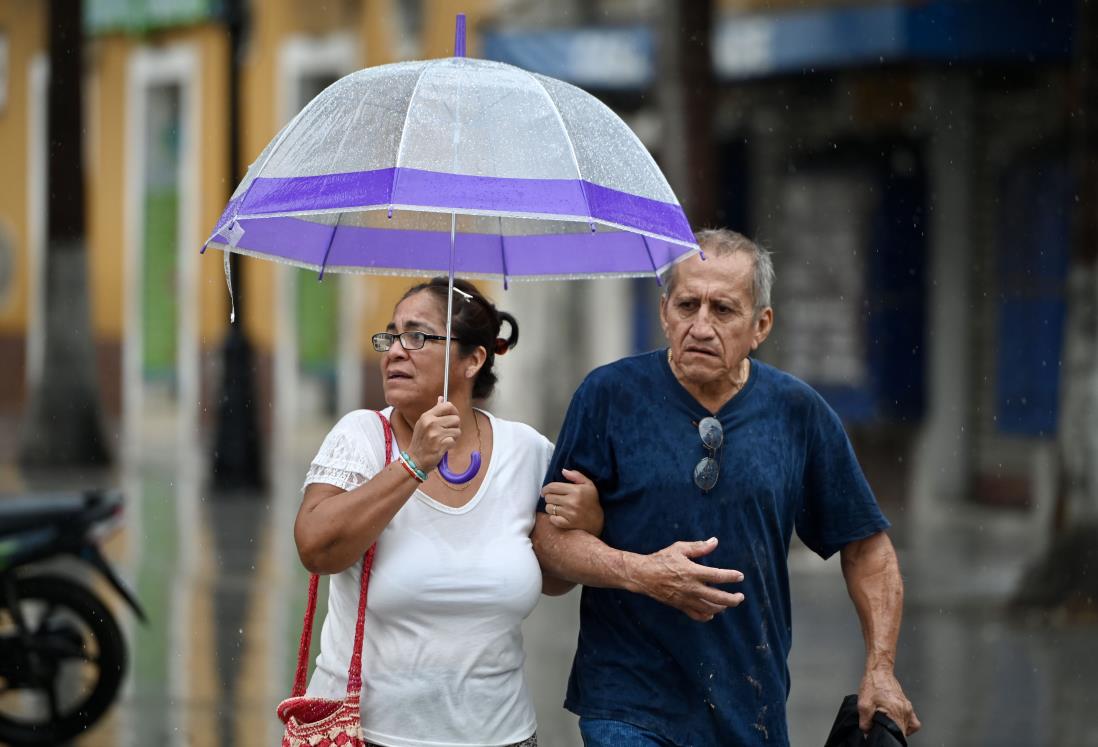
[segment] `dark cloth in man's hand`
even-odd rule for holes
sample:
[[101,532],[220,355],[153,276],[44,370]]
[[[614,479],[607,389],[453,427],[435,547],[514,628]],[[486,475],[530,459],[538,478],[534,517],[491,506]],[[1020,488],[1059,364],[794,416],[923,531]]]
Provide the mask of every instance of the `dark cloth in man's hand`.
[[900,727],[884,713],[879,711],[874,714],[872,725],[868,734],[860,732],[857,694],[852,694],[845,697],[843,701],[824,747],[907,747],[907,741]]

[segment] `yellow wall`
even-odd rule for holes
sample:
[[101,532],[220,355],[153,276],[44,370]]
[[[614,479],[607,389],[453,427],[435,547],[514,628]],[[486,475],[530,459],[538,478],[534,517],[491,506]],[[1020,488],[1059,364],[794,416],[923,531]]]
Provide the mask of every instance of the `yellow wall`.
[[445,57],[453,55],[454,47],[455,19],[458,12],[465,12],[467,19],[467,56],[476,57],[479,49],[479,41],[477,30],[480,23],[490,12],[494,4],[483,0],[423,0],[423,54],[425,58]]
[[6,299],[0,300],[0,333],[22,334],[27,323],[28,295],[29,290],[28,261],[28,148],[30,144],[28,129],[28,75],[31,62],[35,55],[46,52],[45,4],[35,0],[0,0],[0,32],[6,35],[8,46],[8,95],[6,105],[0,112],[0,171],[4,178],[0,179],[0,223],[12,243],[13,257],[11,287]]
[[[197,147],[201,157],[199,224],[196,234],[203,242],[215,226],[235,185],[231,183],[228,165],[228,123],[226,115],[229,97],[227,72],[229,64],[229,40],[227,32],[219,27],[206,27],[196,31],[196,41],[201,47],[202,68],[200,77],[201,119]],[[220,252],[212,251],[199,257],[200,285],[200,342],[205,348],[219,344],[224,334],[228,320],[229,304]],[[198,251],[198,247],[187,247],[188,251]]]
[[[226,178],[227,122],[225,118],[227,37],[221,28],[207,25],[165,32],[142,39],[115,34],[90,40],[90,86],[95,102],[88,132],[92,168],[88,178],[88,228],[93,330],[100,341],[121,341],[124,328],[124,249],[126,176],[127,160],[133,144],[127,142],[127,82],[132,55],[143,45],[167,45],[181,43],[195,46],[200,67],[195,94],[201,117],[196,135],[198,197],[195,234],[203,240],[214,225],[228,197]],[[201,320],[199,329],[205,345],[217,344],[227,319],[227,302],[220,255],[199,259]],[[180,247],[179,251],[197,252],[200,246]]]
[[[222,27],[209,24],[160,32],[141,37],[116,34],[88,38],[87,103],[89,277],[94,335],[102,342],[120,342],[124,327],[124,246],[127,157],[133,145],[126,141],[128,69],[134,53],[143,45],[194,44],[201,67],[197,93],[201,115],[197,137],[199,198],[196,234],[203,240],[216,222],[240,173],[227,178],[228,38]],[[399,23],[393,0],[364,0],[360,3],[317,4],[311,0],[269,0],[257,6],[242,75],[242,169],[254,160],[279,128],[277,64],[280,47],[293,34],[327,34],[352,28],[362,43],[361,66],[384,64],[396,60]],[[27,70],[30,56],[45,49],[45,4],[34,0],[0,0],[0,26],[8,35],[10,50],[9,100],[0,117],[0,156],[5,172],[20,178],[0,180],[0,217],[16,241],[17,272],[13,294],[0,312],[0,332],[23,333],[27,322],[26,233]],[[454,18],[458,11],[468,14],[468,54],[476,55],[478,22],[492,5],[490,0],[426,0],[423,11],[422,57],[452,55]],[[262,351],[274,348],[274,263],[242,257],[245,303],[241,316],[253,341]],[[217,346],[226,329],[228,306],[220,252],[199,258],[202,345]],[[391,309],[410,281],[402,278],[357,278],[353,286],[367,297],[362,328],[362,344],[387,322]]]
[[[276,0],[263,3],[261,12],[253,13],[247,56],[243,64],[241,83],[241,157],[245,161],[238,165],[239,172],[231,179],[235,184],[277,131],[279,125],[277,106],[277,70],[278,46],[282,37],[290,31],[291,0]],[[241,256],[242,288],[245,297],[242,318],[247,333],[253,344],[266,351],[272,350],[274,336],[273,323],[275,307],[273,265],[269,262]]]
[[358,35],[363,41],[364,58],[361,62],[363,66],[375,66],[396,61],[395,28],[396,16],[392,4],[399,0],[364,0],[363,9],[358,22]]
[[125,169],[128,146],[125,132],[127,59],[134,47],[130,39],[119,37],[91,41],[91,95],[94,99],[93,113],[89,125],[87,146],[91,154],[87,194],[88,203],[89,279],[94,334],[101,340],[120,341],[122,337],[123,293],[123,260]]

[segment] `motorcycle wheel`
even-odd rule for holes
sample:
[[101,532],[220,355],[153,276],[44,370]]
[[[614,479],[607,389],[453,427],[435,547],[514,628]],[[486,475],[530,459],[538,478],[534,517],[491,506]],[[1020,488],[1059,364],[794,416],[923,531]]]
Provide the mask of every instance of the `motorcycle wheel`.
[[[59,576],[31,575],[16,580],[18,603],[29,630],[31,649],[22,663],[29,668],[33,656],[38,674],[29,676],[27,668],[7,682],[0,676],[0,741],[16,745],[56,744],[80,734],[99,719],[111,705],[119,689],[126,666],[126,649],[121,630],[108,608],[83,585]],[[14,620],[6,602],[0,600],[0,637],[18,636]]]

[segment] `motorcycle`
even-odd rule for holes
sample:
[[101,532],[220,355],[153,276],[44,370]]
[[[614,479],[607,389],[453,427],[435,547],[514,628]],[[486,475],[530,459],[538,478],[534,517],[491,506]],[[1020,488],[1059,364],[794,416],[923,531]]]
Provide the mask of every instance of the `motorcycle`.
[[101,553],[100,542],[121,525],[122,495],[112,491],[85,491],[76,493],[29,495],[0,500],[0,743],[15,745],[57,744],[75,737],[97,721],[111,707],[123,680],[127,663],[126,639],[110,609],[90,587],[42,562],[65,556],[75,556],[103,576],[143,623],[147,620],[142,607]]

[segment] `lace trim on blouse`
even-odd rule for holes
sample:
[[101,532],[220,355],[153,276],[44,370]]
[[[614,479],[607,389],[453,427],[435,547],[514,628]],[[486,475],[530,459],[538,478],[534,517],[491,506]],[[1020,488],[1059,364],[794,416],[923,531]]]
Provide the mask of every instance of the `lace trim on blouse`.
[[306,486],[312,483],[322,483],[329,484],[347,491],[351,491],[367,482],[367,478],[362,473],[313,463],[310,467],[305,478],[304,485]]
[[328,484],[350,491],[364,484],[380,471],[384,446],[382,428],[375,412],[362,410],[350,413],[342,418],[328,434],[313,460],[305,478],[303,489],[311,483],[318,482]]

